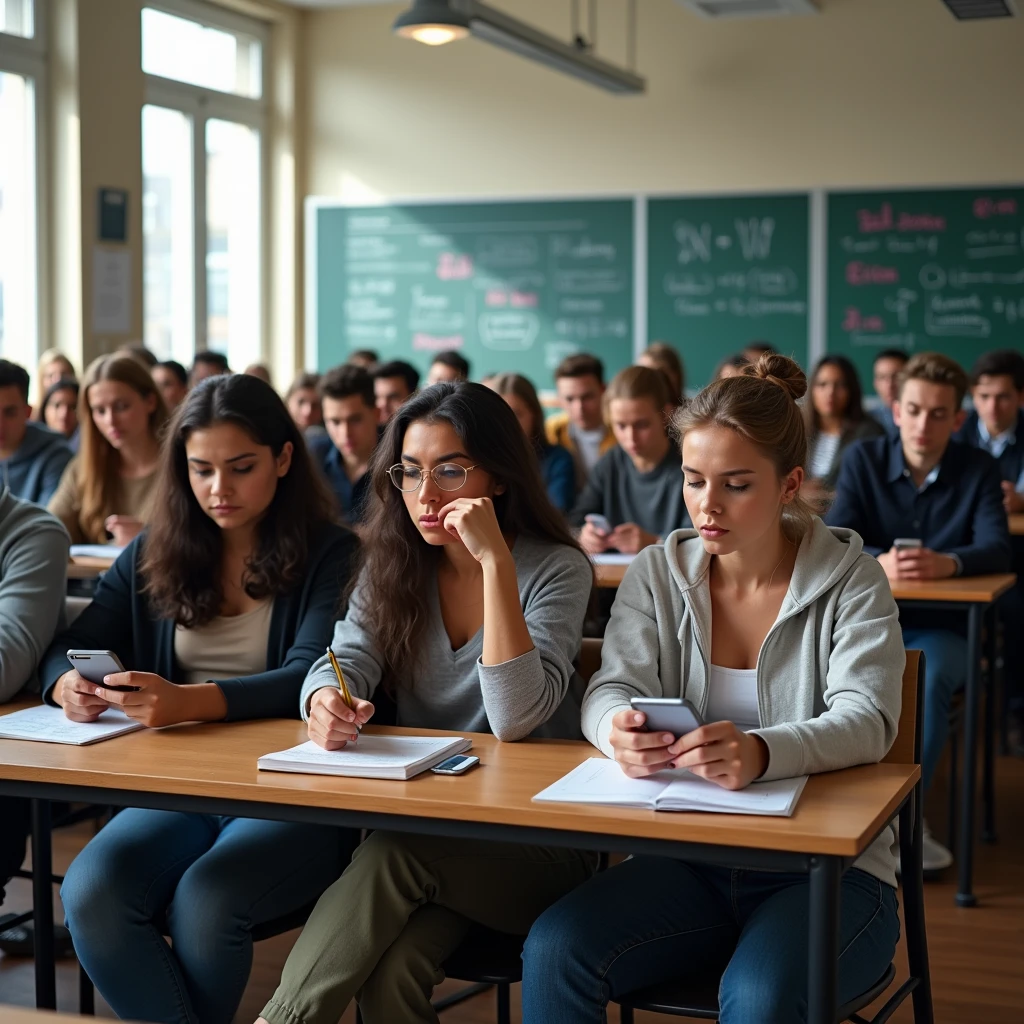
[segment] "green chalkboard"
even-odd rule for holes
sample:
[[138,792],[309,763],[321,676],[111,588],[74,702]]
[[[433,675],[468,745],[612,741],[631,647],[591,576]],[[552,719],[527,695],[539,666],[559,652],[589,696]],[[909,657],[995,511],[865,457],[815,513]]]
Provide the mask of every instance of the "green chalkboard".
[[529,376],[539,389],[553,388],[553,368],[567,355],[584,349],[602,358],[610,375],[632,362],[634,285],[634,200],[597,200],[479,202],[358,207],[319,205],[313,207],[315,238],[315,353],[319,370],[343,362],[354,348],[377,349],[382,359],[402,358],[425,370],[438,350],[454,349],[471,361],[473,377],[511,369]]
[[830,194],[828,198],[828,272],[827,349],[851,356],[865,380],[870,380],[871,362],[881,348],[944,352],[968,369],[977,357],[988,349],[1010,347],[1024,351],[1024,189],[965,188],[936,191],[896,191]]
[[806,194],[704,198],[652,198],[647,203],[647,337],[672,343],[684,356],[689,388],[707,384],[720,360],[756,339],[767,341],[807,366],[809,324],[810,197]]

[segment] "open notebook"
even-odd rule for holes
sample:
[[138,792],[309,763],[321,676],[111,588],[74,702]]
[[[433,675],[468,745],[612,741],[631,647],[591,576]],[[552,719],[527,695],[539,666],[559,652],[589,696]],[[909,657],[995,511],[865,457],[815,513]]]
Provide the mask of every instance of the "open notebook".
[[144,728],[143,724],[128,717],[119,709],[107,708],[96,721],[88,723],[73,722],[66,717],[63,709],[47,705],[41,705],[0,716],[0,739],[19,739],[78,745],[87,745]]
[[469,749],[472,741],[462,737],[432,737],[361,735],[357,742],[337,751],[327,751],[310,740],[287,750],[267,754],[258,759],[257,766],[262,770],[400,780],[407,780],[439,763],[449,757]]
[[590,758],[552,785],[532,798],[536,801],[598,804],[668,811],[703,811],[781,816],[791,816],[806,782],[806,777],[755,783],[740,791],[730,791],[684,770],[669,770],[639,780],[627,777],[616,762],[601,758]]

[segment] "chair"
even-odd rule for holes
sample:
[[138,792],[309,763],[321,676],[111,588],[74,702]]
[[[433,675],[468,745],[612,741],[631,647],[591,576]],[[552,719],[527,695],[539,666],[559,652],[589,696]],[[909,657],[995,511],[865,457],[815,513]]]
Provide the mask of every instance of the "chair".
[[[869,1022],[858,1013],[884,993],[896,976],[892,963],[871,988],[840,1008],[837,1020],[863,1024],[884,1024],[908,996],[912,994],[915,1024],[932,1024],[933,1014],[925,927],[922,861],[923,817],[923,785],[920,779],[899,814],[899,834],[904,910],[910,975]],[[667,982],[630,993],[619,999],[622,1024],[633,1024],[635,1010],[651,1011],[675,1016],[712,1020],[718,1020],[718,980],[712,985]],[[924,657],[921,651],[907,651],[902,690],[902,706],[896,739],[882,762],[901,764],[920,764],[921,746],[921,717],[917,714],[923,685]]]
[[[470,987],[435,1003],[435,1009],[440,1010],[479,993],[492,984],[497,988],[497,1024],[511,1024],[510,993],[511,986],[522,981],[522,964],[521,955],[526,936],[511,936],[475,925],[470,935],[442,967],[447,977],[472,983]],[[577,670],[584,682],[589,682],[600,666],[603,640],[584,637],[577,666]]]

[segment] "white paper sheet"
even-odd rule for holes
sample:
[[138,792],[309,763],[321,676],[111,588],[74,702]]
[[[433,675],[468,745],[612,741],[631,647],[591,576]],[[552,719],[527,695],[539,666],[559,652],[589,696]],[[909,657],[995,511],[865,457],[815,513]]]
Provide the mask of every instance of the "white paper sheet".
[[69,720],[62,709],[45,704],[0,716],[0,739],[19,739],[76,745],[87,745],[144,728],[142,724],[130,718],[118,709],[109,708],[93,723],[80,723]]

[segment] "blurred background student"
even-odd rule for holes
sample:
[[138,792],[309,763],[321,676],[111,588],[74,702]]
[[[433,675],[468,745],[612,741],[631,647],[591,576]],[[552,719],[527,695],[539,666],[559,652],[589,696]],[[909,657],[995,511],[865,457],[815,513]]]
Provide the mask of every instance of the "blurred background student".
[[88,368],[83,381],[79,404],[81,437],[80,450],[67,467],[49,506],[68,531],[74,544],[88,543],[126,545],[141,531],[150,514],[159,461],[161,432],[169,414],[148,370],[137,359],[122,354],[97,358]]
[[358,349],[351,352],[347,360],[348,365],[359,366],[371,372],[375,369],[379,362],[379,356],[376,351],[368,349]]
[[735,353],[724,358],[719,362],[714,375],[714,380],[719,380],[731,377],[743,375],[745,367],[751,363],[743,353]]
[[859,440],[876,437],[884,432],[878,422],[866,414],[863,408],[860,383],[855,367],[844,355],[828,355],[819,361],[811,377],[809,401],[803,406],[808,446],[806,469],[807,476],[802,489],[803,497],[814,502],[827,502],[834,491],[843,454],[850,445]]
[[677,409],[685,397],[685,370],[683,362],[675,348],[662,341],[654,341],[637,359],[636,364],[663,372],[668,380],[672,399]]
[[615,438],[605,421],[602,401],[605,389],[602,362],[594,356],[584,353],[578,353],[563,360],[555,370],[556,392],[562,411],[548,418],[545,425],[548,441],[566,448],[575,460],[577,491],[581,490],[599,459],[615,445]]
[[315,373],[303,372],[296,377],[285,394],[285,404],[297,427],[307,439],[324,434],[320,397],[318,391],[319,375]]
[[51,430],[61,435],[66,441],[73,452],[78,450],[79,443],[77,410],[80,388],[77,380],[70,378],[62,378],[46,390],[40,409],[40,420]]
[[169,412],[173,412],[185,398],[189,389],[189,377],[188,372],[182,364],[174,360],[166,360],[157,363],[151,370],[151,375],[160,393]]
[[538,458],[543,481],[552,504],[564,514],[568,514],[574,505],[576,496],[576,478],[574,461],[569,451],[560,445],[550,443],[545,435],[543,411],[536,391],[531,381],[516,373],[502,373],[493,377],[488,386],[503,397],[514,413]]
[[899,375],[910,358],[905,351],[894,349],[886,349],[877,354],[873,363],[873,386],[879,401],[872,414],[882,427],[889,433],[898,433],[893,417],[893,405],[898,400],[899,390]]
[[208,377],[232,373],[226,356],[218,352],[210,350],[203,350],[195,354],[192,368],[190,372],[190,384],[193,386]]
[[455,351],[447,351],[437,354],[429,367],[426,380],[428,385],[444,381],[464,381],[470,378],[470,362]]
[[261,363],[254,363],[247,366],[243,372],[247,375],[254,376],[262,380],[272,387],[273,385],[270,371],[268,365]]
[[59,349],[51,348],[44,351],[39,358],[36,379],[36,401],[33,408],[33,415],[36,420],[41,420],[40,410],[45,393],[54,383],[63,378],[77,378],[75,368],[69,359]]
[[374,380],[375,399],[379,414],[381,424],[386,424],[394,415],[406,400],[416,393],[420,379],[420,374],[410,363],[400,360],[394,360],[376,365],[371,372]]

